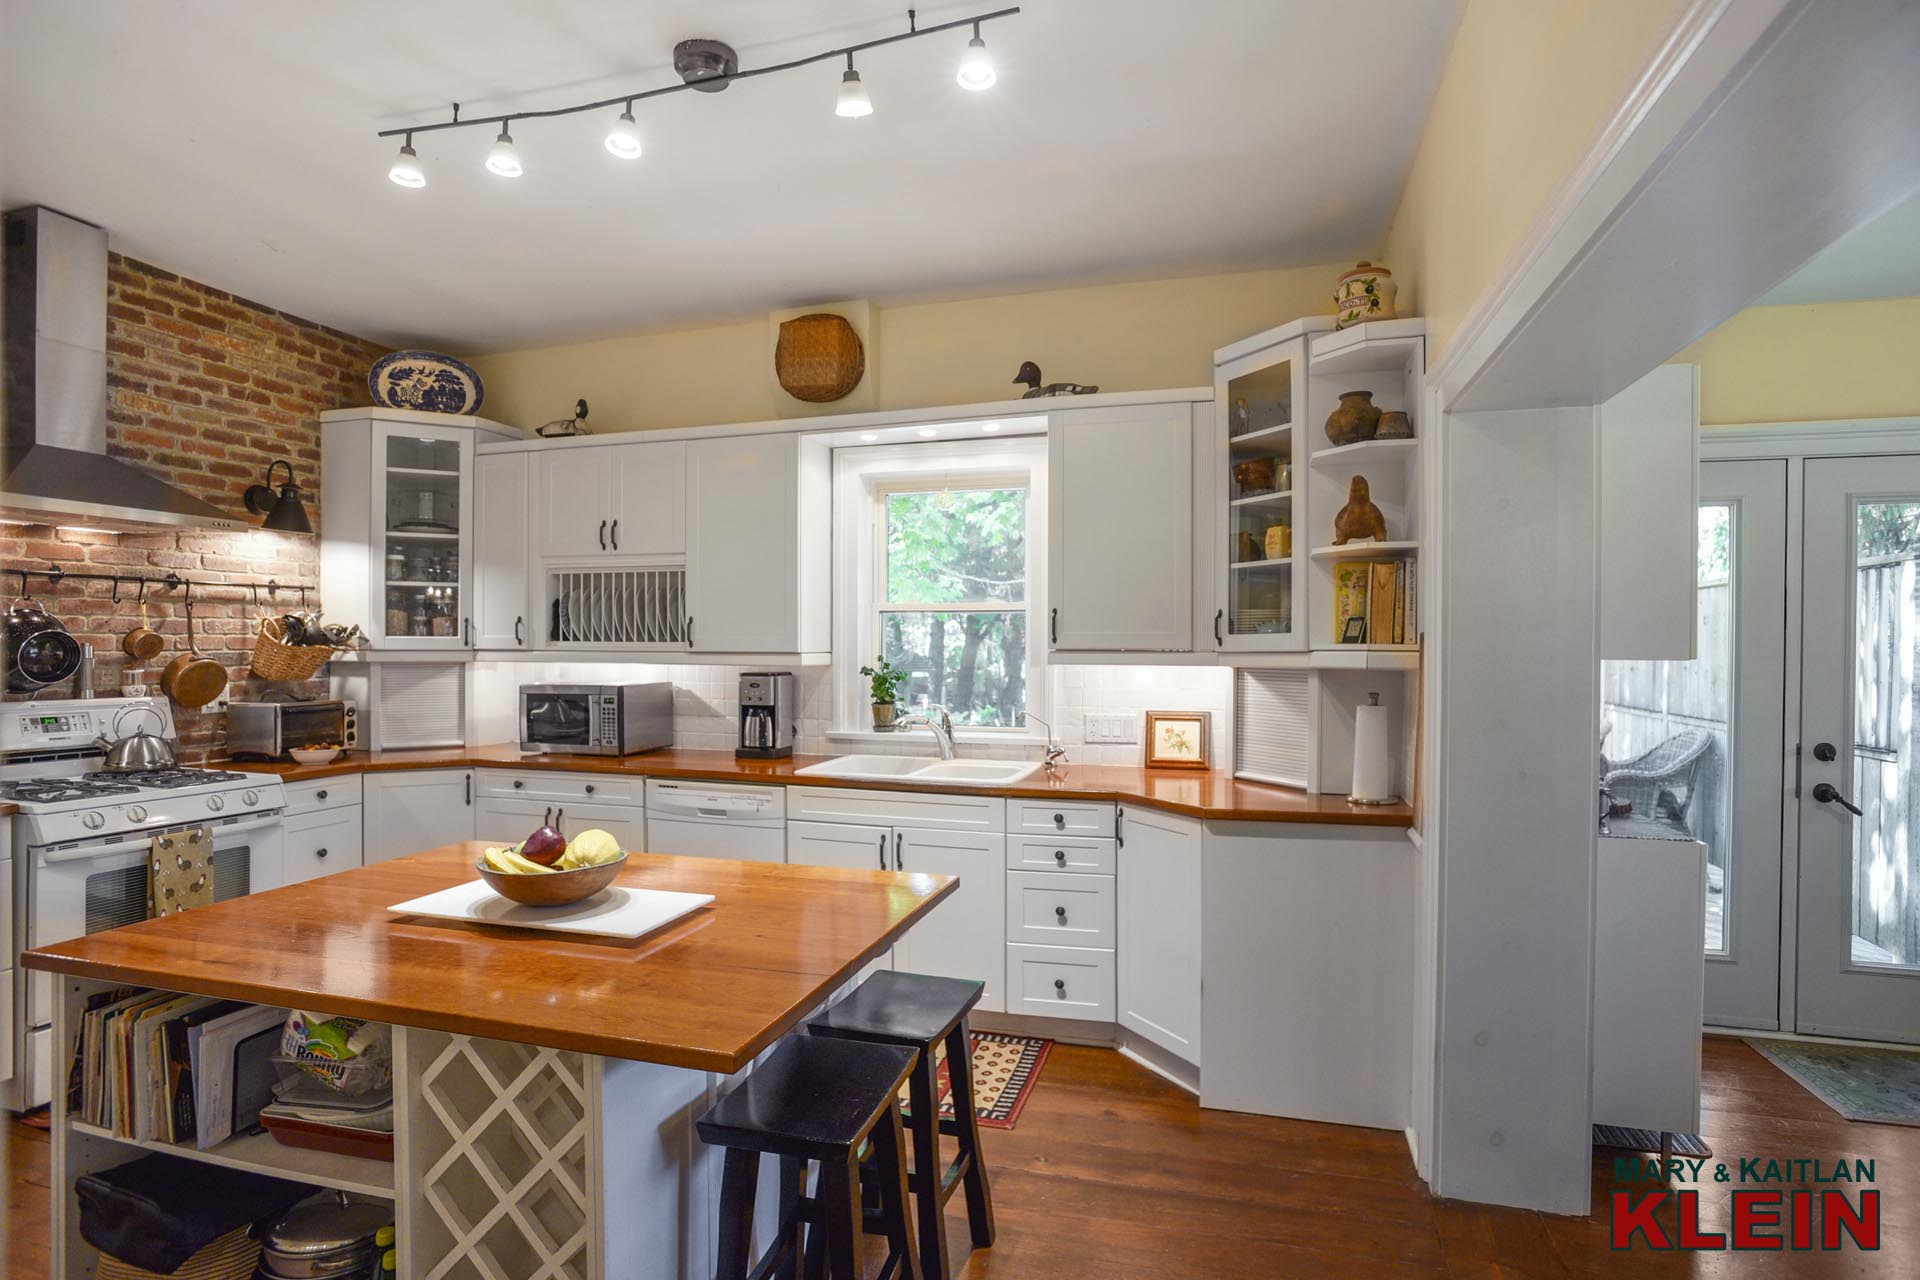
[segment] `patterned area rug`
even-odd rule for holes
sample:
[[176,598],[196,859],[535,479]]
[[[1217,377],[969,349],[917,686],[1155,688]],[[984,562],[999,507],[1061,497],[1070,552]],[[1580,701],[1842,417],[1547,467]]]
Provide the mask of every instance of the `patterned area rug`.
[[1753,1038],[1744,1041],[1843,1117],[1855,1121],[1920,1127],[1920,1053],[1860,1046]]
[[[975,1031],[971,1035],[975,1097],[979,1124],[983,1127],[1013,1129],[1054,1043],[1048,1039]],[[943,1047],[936,1050],[938,1062],[936,1074],[941,1119],[951,1119],[954,1114],[948,1065]],[[900,1093],[903,1109],[911,1113],[907,1090]]]

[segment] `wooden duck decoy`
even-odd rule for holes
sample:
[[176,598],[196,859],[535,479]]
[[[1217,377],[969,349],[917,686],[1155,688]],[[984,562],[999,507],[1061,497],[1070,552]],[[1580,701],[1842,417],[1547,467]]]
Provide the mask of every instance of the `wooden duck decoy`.
[[1034,361],[1026,361],[1020,367],[1013,382],[1017,384],[1026,384],[1029,388],[1021,398],[1038,398],[1065,395],[1085,395],[1097,393],[1099,389],[1097,385],[1060,382],[1043,385],[1041,371]]

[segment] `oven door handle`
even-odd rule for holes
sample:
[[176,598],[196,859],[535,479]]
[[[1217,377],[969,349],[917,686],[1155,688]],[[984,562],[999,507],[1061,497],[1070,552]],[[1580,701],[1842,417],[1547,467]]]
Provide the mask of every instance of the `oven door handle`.
[[[118,841],[107,845],[55,850],[39,855],[38,862],[47,865],[108,857],[150,848],[153,836],[149,836]],[[217,848],[226,836],[245,834],[281,824],[281,811],[275,811],[271,816],[226,826],[214,826],[215,844]]]

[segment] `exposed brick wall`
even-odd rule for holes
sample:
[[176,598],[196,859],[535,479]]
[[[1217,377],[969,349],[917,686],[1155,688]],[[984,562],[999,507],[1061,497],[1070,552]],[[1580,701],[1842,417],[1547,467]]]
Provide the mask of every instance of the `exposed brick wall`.
[[[245,512],[242,495],[276,457],[290,458],[317,528],[321,509],[319,411],[368,404],[366,372],[385,348],[115,254],[109,264],[108,335],[108,451],[253,524],[259,519]],[[297,589],[255,606],[249,591],[234,584],[194,592],[195,631],[200,651],[224,664],[236,682],[245,681],[258,616],[298,605],[298,586],[318,587],[318,553],[316,536],[194,530],[116,535],[13,525],[0,527],[0,562],[9,568],[123,571],[153,575],[174,570],[197,581],[233,584],[270,578]],[[128,683],[153,683],[185,643],[184,592],[148,589],[153,626],[169,638],[169,647],[143,674],[119,649],[120,637],[138,621],[137,588],[123,585],[117,607],[109,584],[33,579],[34,596],[96,650],[96,688],[105,695]],[[198,762],[224,756],[224,724],[218,715],[175,708],[184,756]],[[5,585],[10,597],[20,586],[16,577]],[[38,696],[66,696],[63,687]],[[238,695],[258,685],[235,684]]]

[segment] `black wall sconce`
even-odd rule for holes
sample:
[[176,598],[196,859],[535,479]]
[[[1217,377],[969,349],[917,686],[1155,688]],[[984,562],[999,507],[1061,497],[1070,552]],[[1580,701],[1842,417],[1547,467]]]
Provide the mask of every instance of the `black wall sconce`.
[[[249,511],[264,516],[262,528],[278,532],[308,534],[314,533],[310,518],[301,499],[300,489],[295,482],[292,464],[288,459],[275,459],[268,467],[264,484],[248,486],[244,494],[244,504]],[[274,468],[286,467],[286,482],[275,492],[273,485]]]

